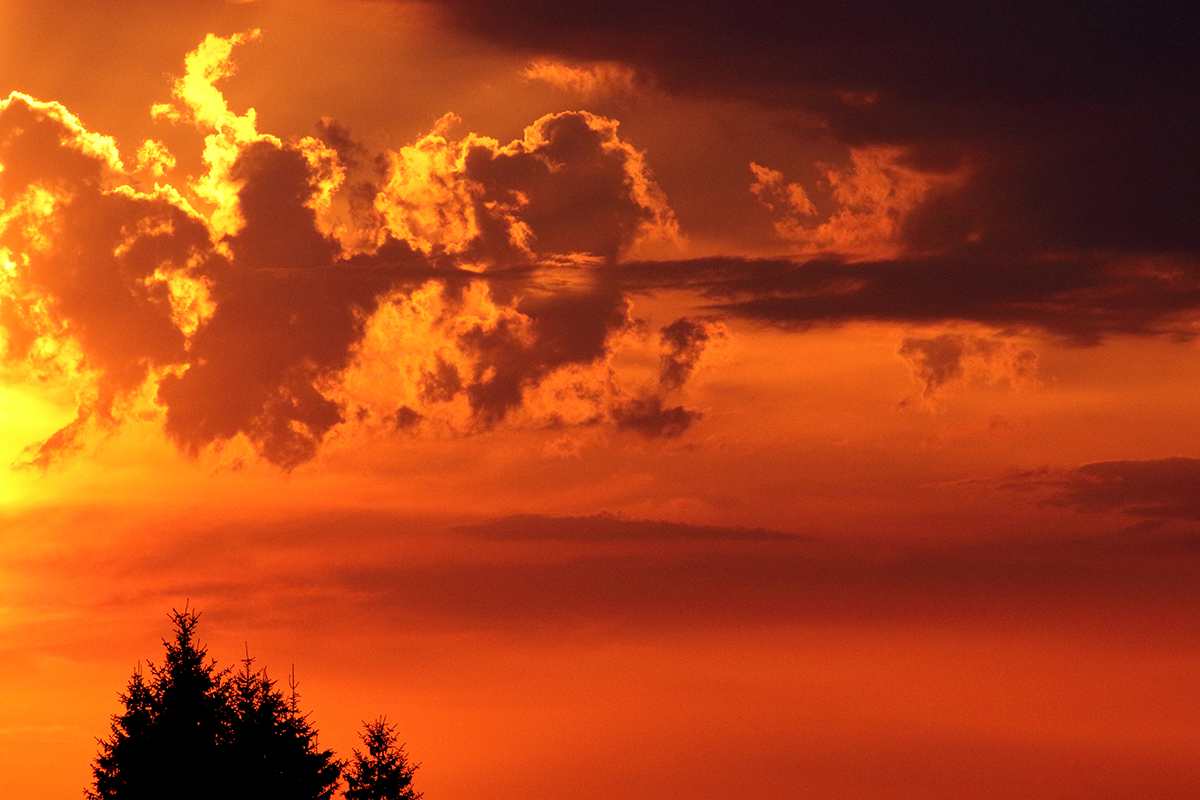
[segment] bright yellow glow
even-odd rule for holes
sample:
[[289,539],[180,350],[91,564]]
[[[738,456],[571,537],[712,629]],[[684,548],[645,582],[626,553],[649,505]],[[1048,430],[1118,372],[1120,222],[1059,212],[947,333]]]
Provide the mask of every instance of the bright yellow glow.
[[[19,230],[27,250],[37,253],[46,252],[51,246],[53,237],[59,226],[59,210],[70,198],[65,191],[55,191],[39,185],[32,185],[12,203],[6,207],[0,204],[0,234],[13,225]],[[23,263],[27,262],[27,256],[20,254],[15,255],[6,250],[5,263],[11,272],[17,258]]]
[[202,324],[215,314],[217,304],[211,299],[209,283],[206,279],[194,276],[184,269],[172,269],[160,267],[151,278],[147,279],[147,284],[166,282],[173,322],[186,337],[192,337]]
[[[459,120],[454,114],[446,114],[436,123],[432,131],[416,143],[389,154],[390,165],[388,182],[376,199],[376,207],[395,236],[428,253],[438,244],[451,253],[461,252],[480,234],[474,209],[471,183],[463,177],[465,147],[447,140],[446,133]],[[498,143],[486,140],[493,148]]]
[[139,146],[136,156],[137,163],[139,169],[149,171],[155,178],[161,178],[176,166],[176,160],[164,144],[158,141],[147,139]]
[[75,407],[66,408],[50,402],[23,388],[0,384],[0,509],[17,507],[31,504],[48,489],[38,472],[31,470],[14,469],[13,465],[29,446],[45,439],[71,421]]
[[316,214],[316,220],[321,231],[329,237],[337,233],[331,215],[335,194],[345,180],[345,169],[338,158],[337,153],[315,137],[305,137],[296,144],[310,167],[314,192],[307,204]]
[[279,143],[278,138],[259,134],[256,125],[257,115],[253,107],[240,116],[230,110],[216,83],[235,72],[231,58],[232,46],[257,39],[261,32],[255,30],[222,38],[209,34],[201,45],[187,56],[185,75],[175,81],[173,95],[185,105],[186,111],[181,111],[169,104],[159,103],[152,107],[153,116],[173,121],[192,121],[201,129],[211,131],[205,138],[203,158],[209,169],[207,173],[191,183],[191,187],[200,198],[213,205],[214,209],[208,220],[216,239],[236,234],[244,224],[238,204],[239,183],[231,178],[232,169],[244,146],[255,141],[267,140]]

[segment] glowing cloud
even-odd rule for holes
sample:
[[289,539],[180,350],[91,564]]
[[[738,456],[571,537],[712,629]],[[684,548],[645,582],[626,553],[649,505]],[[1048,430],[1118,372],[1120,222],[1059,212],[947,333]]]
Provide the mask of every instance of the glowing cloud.
[[86,131],[63,107],[14,94],[0,108],[0,231],[0,249],[5,254],[6,360],[72,377],[80,409],[77,422],[50,438],[34,461],[41,464],[57,450],[71,446],[87,419],[111,425],[118,402],[136,391],[146,379],[184,361],[187,336],[176,320],[189,302],[181,299],[186,294],[194,298],[190,328],[194,331],[204,313],[201,291],[189,278],[212,254],[204,224],[175,204],[168,193],[143,194],[124,186],[104,189],[124,175],[113,141]]
[[905,152],[902,148],[874,146],[850,149],[850,166],[841,168],[824,164],[825,179],[815,190],[827,196],[834,211],[820,223],[820,212],[807,191],[799,184],[787,182],[782,173],[751,162],[750,168],[755,177],[750,190],[762,204],[780,216],[774,224],[780,238],[794,243],[800,254],[830,253],[856,260],[895,258],[905,251],[902,234],[906,218],[933,192],[949,189],[961,184],[961,176],[922,172],[904,163]]
[[[208,38],[186,58],[185,74],[173,82],[174,104],[156,104],[152,116],[197,127],[204,135],[204,173],[178,187],[161,184],[174,170],[176,156],[154,139],[136,148],[136,174],[156,180],[151,193],[132,188],[112,139],[88,132],[64,107],[15,94],[0,106],[0,317],[8,373],[55,375],[72,383],[77,419],[32,450],[28,462],[41,466],[79,446],[88,430],[116,426],[136,401],[161,418],[165,434],[189,455],[241,438],[272,463],[289,470],[313,458],[333,431],[351,440],[361,431],[470,432],[500,425],[616,425],[652,435],[678,435],[696,414],[661,402],[661,392],[679,390],[710,340],[709,327],[674,328],[660,385],[621,379],[611,366],[614,349],[638,342],[624,295],[601,285],[592,272],[645,241],[676,238],[677,224],[640,151],[618,136],[617,122],[580,111],[546,115],[508,146],[471,132],[456,140],[448,135],[457,118],[449,114],[418,142],[372,159],[331,119],[319,124],[321,136],[288,141],[257,131],[256,112],[233,113],[216,84],[233,74],[232,49],[259,36],[256,32]],[[465,281],[470,273],[514,266],[537,266],[519,281]],[[359,165],[367,161],[388,165],[374,185]]]
[[587,99],[597,99],[633,95],[642,91],[637,73],[632,69],[616,62],[597,62],[574,65],[552,60],[537,60],[528,65],[522,73],[526,79],[542,83]]
[[279,143],[274,137],[261,137],[256,128],[256,111],[251,109],[241,116],[231,111],[216,84],[220,80],[232,75],[235,70],[231,57],[233,46],[259,38],[259,30],[225,37],[209,34],[203,43],[185,58],[185,75],[174,82],[172,95],[184,105],[181,109],[166,103],[155,104],[152,109],[153,116],[175,121],[188,121],[207,132],[203,157],[209,168],[207,174],[190,185],[197,195],[215,207],[208,219],[216,238],[235,234],[242,225],[237,210],[236,196],[239,185],[231,174],[243,146],[262,139]]
[[581,111],[544,116],[526,129],[523,138],[502,146],[493,139],[471,134],[457,141],[447,138],[448,130],[458,119],[449,114],[421,141],[390,154],[388,178],[374,203],[391,234],[425,253],[444,252],[485,265],[511,263],[578,254],[616,260],[642,241],[677,239],[678,226],[662,192],[651,178],[643,154],[617,135],[618,122]]

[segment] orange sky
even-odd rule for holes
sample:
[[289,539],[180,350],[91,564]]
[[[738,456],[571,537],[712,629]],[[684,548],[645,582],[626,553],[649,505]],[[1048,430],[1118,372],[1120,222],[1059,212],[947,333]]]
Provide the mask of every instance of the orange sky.
[[0,1],[0,606],[0,797],[78,798],[127,678],[140,661],[159,659],[171,608],[200,608],[200,637],[221,664],[250,651],[279,678],[293,665],[321,742],[348,756],[360,721],[387,714],[420,767],[415,784],[432,798],[1194,798],[1200,790],[1200,583],[1200,326],[1200,241],[1194,59],[1185,57],[1195,13],[1097,12],[1082,21],[1069,3],[1050,3],[1038,19],[946,2],[710,5],[607,3],[584,11],[541,2],[338,0],[42,2]]

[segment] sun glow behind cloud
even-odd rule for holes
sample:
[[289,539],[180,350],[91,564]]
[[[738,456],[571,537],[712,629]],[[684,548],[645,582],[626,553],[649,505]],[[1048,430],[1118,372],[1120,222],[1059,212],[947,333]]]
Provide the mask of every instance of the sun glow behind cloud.
[[[106,429],[119,424],[126,401],[140,391],[164,408],[167,434],[187,453],[244,436],[265,458],[289,470],[313,458],[330,432],[356,439],[351,428],[416,430],[414,421],[439,417],[462,433],[524,418],[528,425],[626,423],[650,436],[678,434],[697,414],[665,405],[655,383],[622,387],[609,354],[634,326],[620,293],[587,278],[597,266],[619,259],[644,240],[674,240],[678,227],[640,152],[619,137],[616,121],[581,112],[546,115],[508,146],[470,132],[457,141],[445,136],[455,119],[449,114],[425,138],[374,159],[386,167],[373,184],[362,169],[365,151],[331,120],[324,129],[327,141],[305,136],[288,142],[258,131],[255,111],[232,112],[216,84],[233,76],[233,49],[259,38],[253,31],[222,38],[210,35],[186,60],[185,75],[174,82],[176,104],[156,103],[152,116],[177,125],[195,125],[204,136],[203,173],[174,186],[160,183],[176,161],[160,142],[143,141],[136,162],[156,180],[149,193],[118,182],[126,175],[112,140],[89,132],[62,107],[14,94],[3,106],[8,117],[27,115],[59,145],[40,144],[47,173],[25,175],[8,168],[4,228],[9,303],[22,302],[27,329],[32,309],[43,308],[43,338],[52,326],[74,354],[72,369],[95,372],[95,399],[82,400],[76,422],[42,443],[38,464],[78,446],[89,422]],[[114,307],[156,321],[139,342],[112,335],[113,321],[72,303],[57,255],[94,207],[120,229],[109,262],[130,295],[113,294]],[[386,328],[388,341],[412,339],[413,308],[440,303],[419,347],[369,357],[381,347],[366,343],[396,313],[405,322]],[[495,283],[465,283],[466,274],[542,264],[562,266]],[[255,298],[273,297],[276,313],[265,317],[250,310]],[[9,148],[23,148],[31,133],[13,127]],[[557,269],[580,278],[538,285]],[[235,403],[212,404],[235,381]],[[529,395],[542,410],[531,415],[520,410]],[[252,356],[237,339],[267,348]],[[74,172],[65,172],[53,159],[73,160]],[[288,330],[302,321],[308,332],[298,338]],[[10,360],[33,355],[10,348]],[[250,385],[237,376],[256,373]]]
[[70,422],[74,414],[73,407],[65,408],[18,386],[2,385],[0,389],[0,461],[4,466],[0,473],[0,513],[18,506],[45,501],[47,488],[36,473],[13,468],[22,458],[31,442],[42,441]]

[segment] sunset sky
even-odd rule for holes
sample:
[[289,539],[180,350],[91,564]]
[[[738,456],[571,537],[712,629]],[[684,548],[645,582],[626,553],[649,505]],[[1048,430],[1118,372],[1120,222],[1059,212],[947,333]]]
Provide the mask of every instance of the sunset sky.
[[1200,19],[1196,4],[1048,1],[1025,13],[999,2],[860,0],[752,3],[330,0],[0,0],[0,799],[80,798],[130,673],[161,656],[172,607],[200,609],[199,638],[223,666],[250,653],[278,679],[293,667],[321,743],[348,757],[361,722],[386,714],[406,743],[427,800],[1193,799],[1200,795]]

